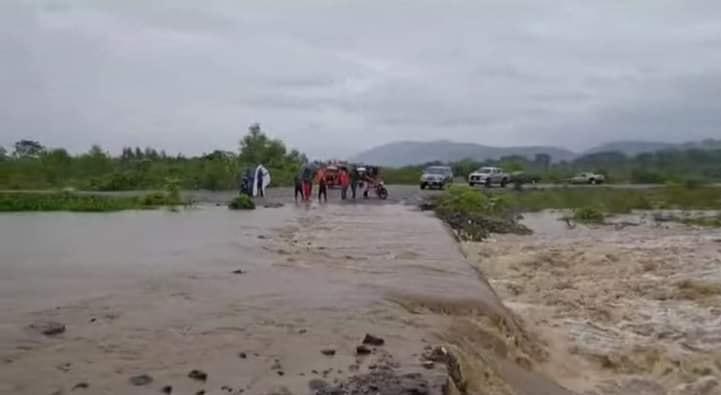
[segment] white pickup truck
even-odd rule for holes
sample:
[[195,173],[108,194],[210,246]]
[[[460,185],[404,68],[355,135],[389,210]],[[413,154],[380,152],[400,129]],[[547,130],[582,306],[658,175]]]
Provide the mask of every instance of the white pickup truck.
[[572,184],[590,184],[594,185],[597,184],[601,184],[605,182],[605,178],[604,175],[587,172],[581,173],[571,178],[569,181]]
[[481,185],[485,185],[486,187],[490,187],[495,184],[505,187],[510,182],[511,178],[510,174],[504,172],[503,169],[495,167],[483,167],[471,173],[468,178],[468,182],[470,186]]

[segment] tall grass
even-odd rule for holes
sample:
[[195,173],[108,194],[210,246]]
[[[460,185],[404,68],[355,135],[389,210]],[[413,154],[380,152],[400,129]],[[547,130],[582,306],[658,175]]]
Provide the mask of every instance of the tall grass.
[[705,187],[687,188],[683,186],[664,187],[643,189],[598,188],[567,188],[512,192],[508,193],[511,205],[520,210],[527,211],[538,211],[546,209],[581,209],[593,207],[609,213],[627,213],[634,210],[669,209],[721,209],[721,188]]
[[463,186],[454,186],[438,201],[440,210],[446,207],[463,212],[479,212],[524,211],[531,212],[549,209],[569,209],[578,210],[592,208],[601,212],[618,214],[631,212],[633,210],[646,210],[659,209],[710,210],[721,209],[721,188],[706,186],[690,188],[683,186],[672,186],[640,189],[604,188],[558,188],[521,191],[501,190],[478,190]]
[[102,196],[86,194],[62,193],[34,193],[0,192],[0,212],[47,211],[101,212],[106,212],[136,209],[150,209],[181,204],[165,193],[155,193],[144,196],[127,197],[111,196]]

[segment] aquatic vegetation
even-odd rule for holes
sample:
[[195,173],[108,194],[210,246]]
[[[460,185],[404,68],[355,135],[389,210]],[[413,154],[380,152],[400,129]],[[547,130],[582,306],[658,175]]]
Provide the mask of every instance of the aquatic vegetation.
[[255,209],[255,204],[253,200],[247,195],[241,194],[230,202],[228,206],[230,209],[237,210],[251,210]]
[[603,211],[597,208],[593,207],[585,207],[578,209],[574,210],[573,219],[578,222],[585,223],[595,223],[600,224],[605,222],[605,218],[606,216]]

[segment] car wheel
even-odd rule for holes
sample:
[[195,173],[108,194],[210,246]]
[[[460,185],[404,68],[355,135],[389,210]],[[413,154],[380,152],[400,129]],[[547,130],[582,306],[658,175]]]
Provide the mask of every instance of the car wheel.
[[596,184],[596,180],[592,178],[589,180],[589,184],[594,185]]
[[508,180],[504,178],[501,182],[500,185],[503,188],[505,188],[508,182]]
[[471,187],[475,187],[476,184],[472,182],[470,182],[467,184]]
[[486,180],[485,185],[486,188],[491,188],[492,184],[492,182],[490,178]]

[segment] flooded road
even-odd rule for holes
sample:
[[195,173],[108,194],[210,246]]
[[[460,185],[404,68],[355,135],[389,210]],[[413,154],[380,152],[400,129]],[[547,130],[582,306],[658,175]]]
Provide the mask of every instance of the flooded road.
[[[54,394],[83,392],[95,394],[158,393],[172,385],[172,393],[191,394],[199,393],[302,394],[356,386],[364,380],[392,381],[409,393],[480,393],[480,387],[490,394],[564,394],[558,386],[530,371],[534,365],[543,363],[543,354],[470,265],[438,219],[400,205],[330,205],[310,208],[293,206],[244,212],[206,206],[174,213],[163,210],[106,214],[49,213],[2,215],[0,227],[0,394]],[[48,337],[29,326],[50,321],[66,324],[66,332]],[[369,347],[369,356],[357,348],[367,333],[382,337],[385,345]],[[454,357],[432,363],[427,355],[438,344]],[[207,373],[207,380],[189,378],[192,369]]]

